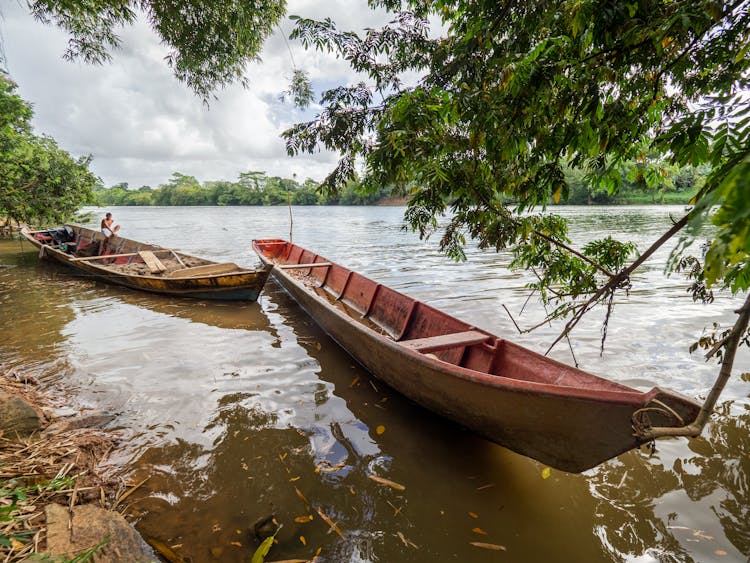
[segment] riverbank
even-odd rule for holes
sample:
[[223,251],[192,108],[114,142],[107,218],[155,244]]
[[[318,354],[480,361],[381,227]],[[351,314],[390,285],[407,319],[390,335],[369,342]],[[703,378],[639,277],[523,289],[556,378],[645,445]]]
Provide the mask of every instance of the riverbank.
[[102,465],[117,445],[117,434],[101,429],[111,418],[101,414],[84,414],[68,407],[42,391],[34,378],[0,368],[0,560],[7,562],[28,561],[29,556],[50,557],[56,561],[73,559],[84,562],[95,554],[98,562],[131,561],[135,562],[156,560],[152,552],[138,534],[115,509],[133,491],[122,480],[103,470]]

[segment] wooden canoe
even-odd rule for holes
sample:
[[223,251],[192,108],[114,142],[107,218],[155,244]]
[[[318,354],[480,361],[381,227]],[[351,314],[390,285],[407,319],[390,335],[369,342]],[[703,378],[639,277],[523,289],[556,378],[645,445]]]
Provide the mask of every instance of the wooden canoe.
[[20,232],[30,243],[40,250],[40,257],[47,257],[72,267],[84,273],[118,285],[165,295],[217,300],[256,300],[266,281],[271,268],[265,267],[255,270],[242,268],[232,263],[218,263],[155,245],[139,242],[118,236],[112,237],[105,245],[103,236],[100,232],[76,225],[67,225],[59,228],[35,231],[24,228]]
[[264,263],[275,266],[272,274],[278,282],[336,342],[376,377],[415,402],[503,446],[555,468],[570,472],[581,472],[643,444],[633,433],[633,425],[680,426],[693,422],[701,408],[697,402],[673,392],[657,388],[644,392],[607,380],[546,357],[480,329],[341,266],[299,246],[280,239],[253,240],[253,248]]

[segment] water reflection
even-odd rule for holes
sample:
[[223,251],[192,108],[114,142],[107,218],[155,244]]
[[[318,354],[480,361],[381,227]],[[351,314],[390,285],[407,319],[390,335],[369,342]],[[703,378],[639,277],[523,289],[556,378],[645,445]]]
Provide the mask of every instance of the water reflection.
[[66,369],[67,359],[59,348],[65,339],[63,328],[74,318],[74,312],[65,305],[77,289],[63,279],[58,279],[56,269],[48,272],[39,267],[36,253],[25,253],[20,241],[0,239],[0,324],[3,328],[3,339],[0,348],[0,364],[8,368],[17,368],[40,377],[53,377]]
[[638,554],[660,561],[744,561],[750,553],[750,480],[750,455],[750,412],[736,417],[722,416],[709,426],[703,436],[687,443],[692,455],[681,457],[682,449],[676,447],[678,440],[659,442],[660,457],[650,458],[636,454],[623,455],[619,461],[606,464],[593,474],[590,481],[591,493],[598,499],[596,532],[615,560],[627,560]]
[[98,282],[97,288],[101,296],[106,296],[125,304],[140,308],[145,308],[157,313],[187,320],[191,322],[224,329],[232,329],[256,331],[267,331],[276,338],[275,346],[280,346],[279,336],[270,324],[267,316],[260,305],[255,302],[227,302],[186,299],[155,295],[126,288],[115,287],[111,285]]
[[[255,544],[248,532],[256,518],[275,511],[286,525],[268,560],[308,559],[321,547],[320,561],[616,561],[746,561],[750,553],[748,514],[748,384],[735,375],[724,393],[728,403],[702,439],[659,441],[657,455],[634,451],[583,475],[545,474],[543,466],[478,438],[420,408],[371,379],[272,282],[258,304],[222,305],[162,298],[77,277],[53,264],[40,264],[35,253],[13,241],[0,241],[0,318],[6,329],[0,361],[55,375],[57,383],[96,409],[114,411],[126,437],[118,460],[131,463],[133,481],[152,476],[127,502],[139,529],[171,544],[194,561],[248,561]],[[507,256],[470,248],[467,264],[449,263],[434,247],[400,230],[402,210],[359,208],[295,209],[295,241],[493,332],[542,351],[558,332],[557,326],[519,336],[500,305],[519,311],[526,298],[527,275],[506,270]],[[690,303],[680,278],[663,279],[661,271],[666,249],[641,273],[633,293],[618,300],[605,355],[599,356],[600,325],[595,316],[578,328],[573,341],[576,355],[586,369],[643,389],[662,384],[694,397],[704,394],[719,368],[685,352],[704,326],[733,320],[735,304],[725,295],[710,309]],[[215,259],[252,265],[255,260],[238,240],[288,234],[288,210],[281,208],[159,210],[130,208],[114,210],[134,238],[149,240]],[[680,209],[651,208],[581,209],[561,210],[576,219],[574,237],[586,239],[614,231],[645,247]],[[737,372],[750,371],[750,357],[745,349],[736,362]],[[530,326],[542,309],[532,302],[522,323]],[[344,532],[343,540],[318,516],[318,508]],[[486,551],[470,542],[501,544],[507,552]],[[372,480],[371,474],[406,486],[400,491]],[[569,350],[559,349],[558,358],[571,363]],[[185,224],[200,225],[199,231],[178,228]],[[327,225],[335,224],[340,233],[333,237]],[[313,521],[294,521],[309,514]]]

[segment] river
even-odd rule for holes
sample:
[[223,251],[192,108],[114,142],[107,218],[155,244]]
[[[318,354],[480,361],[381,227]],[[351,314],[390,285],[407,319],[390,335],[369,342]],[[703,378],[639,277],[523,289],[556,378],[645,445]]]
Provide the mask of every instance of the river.
[[[126,501],[125,513],[144,536],[158,538],[192,561],[249,561],[256,546],[250,532],[255,521],[273,512],[284,525],[267,561],[317,558],[320,562],[665,561],[747,561],[750,554],[750,376],[750,353],[742,349],[715,417],[699,439],[660,439],[655,452],[633,451],[578,476],[554,470],[488,442],[421,409],[372,378],[319,329],[272,280],[257,303],[226,304],[164,298],[101,283],[39,259],[30,244],[0,238],[0,321],[4,327],[0,365],[38,376],[45,386],[87,408],[112,413],[124,441],[111,463],[123,465],[131,482],[147,481]],[[562,328],[558,325],[519,335],[503,306],[507,306],[521,326],[532,326],[545,316],[542,305],[532,298],[527,305],[529,274],[507,270],[508,256],[469,248],[467,263],[453,263],[437,251],[438,235],[426,242],[402,228],[403,207],[294,207],[293,241],[480,327],[543,353]],[[551,356],[598,374],[645,391],[658,384],[702,400],[718,372],[718,365],[687,349],[714,322],[730,327],[741,300],[720,294],[711,306],[692,303],[685,278],[662,274],[669,248],[658,252],[633,279],[633,290],[617,299],[604,352],[600,354],[602,312],[594,312]],[[253,238],[290,236],[289,209],[281,207],[204,208],[111,208],[123,236],[164,245],[200,256],[252,266],[258,263],[249,246]],[[634,240],[642,251],[682,213],[681,207],[560,208],[572,221],[571,238],[578,243],[608,234]],[[400,491],[367,478],[372,472],[406,487]],[[342,538],[318,516],[318,509],[336,523]],[[503,552],[476,543],[503,546]]]

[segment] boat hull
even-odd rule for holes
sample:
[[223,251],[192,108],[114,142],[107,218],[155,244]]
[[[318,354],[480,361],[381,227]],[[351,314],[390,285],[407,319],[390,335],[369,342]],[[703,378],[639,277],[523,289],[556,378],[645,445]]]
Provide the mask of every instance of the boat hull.
[[[40,250],[40,255],[105,282],[152,293],[171,296],[213,300],[257,300],[264,286],[271,269],[266,267],[254,270],[237,269],[238,271],[221,274],[179,278],[173,278],[156,275],[135,275],[119,272],[105,265],[97,264],[92,261],[78,261],[76,256],[37,239],[31,232],[22,230],[23,237]],[[162,252],[168,251],[161,247],[118,237],[118,249],[123,250],[144,250]],[[92,239],[91,244],[98,244],[100,237],[99,233],[79,227],[75,228]],[[201,263],[211,263],[202,258]],[[106,255],[101,257],[100,262],[106,259]],[[184,258],[189,255],[180,254]]]
[[[697,403],[680,395],[655,388],[646,394],[576,370],[574,375],[581,383],[581,387],[553,385],[543,380],[530,381],[494,375],[455,365],[442,359],[410,349],[390,335],[354,321],[350,314],[304,282],[282,269],[274,268],[272,274],[278,282],[339,345],[376,377],[425,408],[452,420],[501,445],[553,467],[570,472],[581,472],[642,444],[633,433],[634,416],[660,401],[668,405],[685,421],[693,421],[699,409]],[[522,358],[527,362],[536,362],[540,371],[564,370],[567,374],[573,369],[499,338],[495,343],[497,357]],[[666,416],[650,420],[655,425],[674,425]],[[256,244],[256,252],[270,264],[275,261],[263,256],[263,250]],[[585,388],[590,381],[595,390]]]

